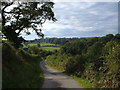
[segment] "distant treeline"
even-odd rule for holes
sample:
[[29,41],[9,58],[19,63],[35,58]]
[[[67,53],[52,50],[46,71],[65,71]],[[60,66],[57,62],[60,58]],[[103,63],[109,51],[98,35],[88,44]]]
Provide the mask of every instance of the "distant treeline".
[[60,70],[66,72],[66,73],[74,75],[80,78],[89,80],[93,85],[96,88],[120,88],[120,34],[114,35],[110,34],[103,37],[97,37],[85,40],[79,41],[74,41],[66,43],[64,46],[62,46],[60,50],[54,54],[47,57],[47,64],[50,66],[55,67]]
[[42,39],[28,40],[29,41],[25,43],[50,43],[62,45],[66,44],[68,42],[73,41],[86,40],[88,38],[42,38]]

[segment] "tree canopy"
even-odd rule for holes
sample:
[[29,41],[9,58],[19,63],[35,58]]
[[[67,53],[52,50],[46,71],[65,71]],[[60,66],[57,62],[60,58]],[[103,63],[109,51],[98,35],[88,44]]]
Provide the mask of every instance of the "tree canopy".
[[[16,2],[2,2],[2,14],[1,12],[2,20],[2,31],[4,38],[5,38],[9,40],[13,43],[15,47],[19,47],[22,42],[25,41],[21,35],[20,37],[21,32],[25,32],[27,35],[31,34],[30,29],[31,29],[36,32],[37,35],[41,37],[45,36],[44,35],[41,31],[42,31],[41,26],[42,28],[42,23],[43,25],[46,21],[47,20],[55,22],[56,21],[56,17],[55,19],[54,13],[52,9],[54,4],[53,2],[24,2],[16,1],[18,2],[14,1]],[[9,7],[9,11],[8,9]]]

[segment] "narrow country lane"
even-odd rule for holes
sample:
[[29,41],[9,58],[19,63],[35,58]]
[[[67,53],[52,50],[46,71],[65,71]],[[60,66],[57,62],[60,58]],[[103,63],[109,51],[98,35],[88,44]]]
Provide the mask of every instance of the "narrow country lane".
[[70,77],[66,75],[65,74],[55,70],[45,65],[45,60],[41,62],[40,65],[43,71],[45,76],[44,79],[44,83],[42,88],[67,88],[65,89],[70,88],[80,88],[80,90],[83,89],[79,84],[80,83],[78,83]]

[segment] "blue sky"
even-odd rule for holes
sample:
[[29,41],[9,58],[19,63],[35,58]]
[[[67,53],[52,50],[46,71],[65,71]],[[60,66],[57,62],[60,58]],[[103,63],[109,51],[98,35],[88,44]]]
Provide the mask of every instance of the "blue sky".
[[[58,21],[53,23],[48,21],[43,25],[43,30],[42,32],[44,33],[45,37],[90,37],[103,36],[107,34],[114,34],[118,33],[118,3],[116,2],[56,2],[54,6],[53,12],[54,10],[55,14],[55,18],[56,17]],[[27,39],[32,39],[39,38],[34,34],[36,33],[32,33],[30,36],[24,37]]]

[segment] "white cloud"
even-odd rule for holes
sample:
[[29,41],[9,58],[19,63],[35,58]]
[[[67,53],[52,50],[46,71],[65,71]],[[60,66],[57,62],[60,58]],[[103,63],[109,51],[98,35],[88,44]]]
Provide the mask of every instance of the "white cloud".
[[118,18],[117,3],[112,3],[114,2],[109,3],[105,3],[101,2],[102,3],[92,2],[59,2],[55,3],[55,5],[54,10],[56,18],[57,16],[58,21],[54,23],[50,22],[45,23],[43,26],[43,32],[47,38],[48,36],[51,37],[73,37],[77,36],[77,37],[94,36],[102,36],[109,33],[113,33],[113,34],[117,33],[117,26]]

